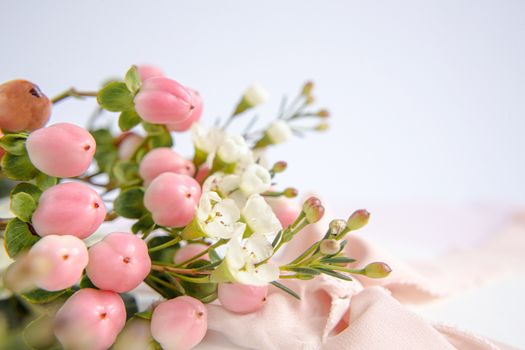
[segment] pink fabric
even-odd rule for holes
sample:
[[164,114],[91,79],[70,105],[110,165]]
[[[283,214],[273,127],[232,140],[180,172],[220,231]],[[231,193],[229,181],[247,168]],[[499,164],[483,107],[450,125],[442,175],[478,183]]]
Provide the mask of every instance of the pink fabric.
[[[464,288],[476,286],[498,274],[516,272],[525,262],[525,254],[519,254],[525,250],[525,217],[517,217],[489,242],[474,249],[451,253],[431,263],[427,262],[408,264],[385,253],[361,239],[351,236],[348,246],[348,255],[358,259],[360,265],[376,260],[387,261],[395,271],[387,278],[380,281],[357,277],[354,282],[345,282],[325,275],[309,281],[283,281],[301,296],[301,302],[272,286],[265,307],[256,313],[244,315],[233,314],[218,305],[209,305],[208,335],[197,349],[335,349],[494,349],[514,349],[508,346],[447,325],[430,323],[409,309],[404,304],[422,303],[444,297]],[[284,262],[304,249],[324,233],[321,229],[327,226],[322,223],[306,231],[300,243],[295,243],[279,258]]]

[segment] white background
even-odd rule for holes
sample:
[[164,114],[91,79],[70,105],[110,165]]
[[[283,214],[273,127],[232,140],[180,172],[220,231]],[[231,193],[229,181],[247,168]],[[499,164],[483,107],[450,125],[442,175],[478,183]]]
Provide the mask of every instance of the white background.
[[[260,112],[262,120],[270,120],[277,109],[281,94],[295,92],[306,79],[315,79],[317,100],[333,112],[332,128],[328,133],[290,142],[271,154],[272,160],[287,159],[290,166],[281,183],[320,193],[342,215],[357,207],[378,207],[430,203],[453,208],[487,203],[501,207],[523,205],[525,169],[523,152],[525,148],[525,2],[521,1],[194,1],[1,1],[0,5],[0,81],[18,77],[33,80],[51,97],[72,85],[82,89],[96,89],[104,78],[121,74],[133,63],[153,63],[161,67],[172,77],[200,91],[205,101],[205,121],[211,123],[217,117],[224,117],[231,111],[241,91],[252,81],[259,81],[271,91],[272,99]],[[525,346],[525,339],[519,330],[524,320],[509,302],[496,307],[507,290],[518,299],[524,294],[523,283],[485,290],[476,298],[464,297],[447,311],[430,313],[437,318],[446,319],[513,344]],[[52,120],[83,123],[94,105],[93,101],[67,101],[55,108]],[[421,247],[413,238],[410,244],[421,248],[419,255],[434,251],[422,231]],[[392,228],[401,235],[384,238],[394,248],[401,245],[403,228]],[[438,241],[458,241],[457,237],[444,231]],[[180,137],[181,152],[189,151],[187,137]],[[514,312],[508,319],[497,312]]]

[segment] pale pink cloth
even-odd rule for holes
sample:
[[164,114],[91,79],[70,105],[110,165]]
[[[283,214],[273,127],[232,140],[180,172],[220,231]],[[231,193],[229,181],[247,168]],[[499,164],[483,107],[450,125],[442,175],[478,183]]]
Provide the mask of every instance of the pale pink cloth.
[[[511,349],[513,348],[447,325],[430,323],[402,304],[428,302],[451,294],[466,287],[476,286],[497,274],[512,272],[525,265],[525,219],[517,216],[502,232],[489,242],[474,249],[452,253],[431,263],[407,264],[372,246],[365,241],[352,236],[347,247],[348,255],[357,258],[360,266],[377,260],[389,262],[394,271],[388,278],[381,280],[358,278],[352,282],[345,282],[325,275],[309,281],[283,281],[301,296],[301,302],[272,286],[265,308],[256,313],[245,315],[232,314],[218,305],[209,305],[208,335],[197,349],[334,349]],[[303,239],[291,245],[280,259],[286,261],[307,247],[321,236],[326,225],[326,221],[302,233]]]

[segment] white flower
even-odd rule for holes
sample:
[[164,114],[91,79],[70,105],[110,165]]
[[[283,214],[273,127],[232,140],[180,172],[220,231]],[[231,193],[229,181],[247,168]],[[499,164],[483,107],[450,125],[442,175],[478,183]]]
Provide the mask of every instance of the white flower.
[[215,152],[219,146],[222,142],[225,136],[223,131],[219,129],[215,128],[209,129],[205,127],[199,123],[194,123],[191,128],[192,140],[195,147],[201,151],[207,154]]
[[262,193],[266,191],[270,188],[271,184],[271,176],[268,170],[262,166],[257,164],[252,164],[247,167],[242,174],[240,180],[240,187],[243,192],[248,196],[257,193]]
[[267,235],[269,236],[277,234],[282,229],[282,225],[269,205],[261,195],[257,194],[253,194],[248,199],[242,211],[242,216],[249,228],[255,234]]
[[240,176],[233,174],[225,174],[221,172],[217,172],[206,179],[202,186],[203,192],[210,191],[217,191],[224,196],[228,196],[240,186]]
[[247,154],[251,153],[243,137],[238,135],[233,136],[227,135],[222,141],[217,150],[217,154],[222,161],[229,164],[238,162],[242,158]]
[[249,285],[262,286],[279,279],[279,270],[278,266],[268,263],[261,264],[260,266],[255,266],[259,263],[272,256],[273,252],[273,247],[264,235],[255,234],[243,241],[241,235],[236,235],[229,241],[226,255],[223,261],[211,275],[212,280],[218,282],[230,281]]
[[215,192],[206,192],[202,194],[196,214],[199,225],[202,230],[208,237],[215,238],[230,238],[236,234],[242,234],[245,230],[245,224],[239,222],[240,218],[240,212],[235,202],[231,199],[221,199],[219,195]]
[[292,138],[293,134],[289,125],[285,121],[281,120],[277,120],[272,123],[266,131],[267,134],[273,144],[277,144],[285,142]]
[[269,93],[267,91],[264,87],[257,83],[254,83],[246,89],[244,93],[244,98],[248,104],[252,107],[253,107],[266,102],[267,101],[269,97]]

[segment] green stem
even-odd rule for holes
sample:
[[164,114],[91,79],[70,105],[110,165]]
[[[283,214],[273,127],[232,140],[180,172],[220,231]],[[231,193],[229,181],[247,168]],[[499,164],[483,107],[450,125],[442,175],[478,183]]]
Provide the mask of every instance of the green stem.
[[176,287],[165,281],[153,275],[150,275],[146,278],[153,280],[154,282],[164,286],[179,293],[181,292],[176,288]]
[[67,98],[72,97],[78,98],[83,97],[96,97],[98,92],[90,91],[79,91],[72,87],[73,88],[71,88],[56,96],[51,99],[51,102],[54,104],[59,102]]
[[154,290],[159,294],[165,298],[168,299],[169,296],[165,294],[163,290],[157,287],[156,283],[151,277],[151,275],[149,275],[144,281],[148,286]]
[[320,243],[321,242],[317,242],[313,244],[312,245],[312,246],[304,252],[298,257],[294,260],[287,265],[295,265],[299,263],[305,258],[316,250]]
[[179,236],[167,242],[157,246],[153,247],[149,249],[148,250],[149,253],[161,250],[172,246],[176,244],[182,240],[183,239]]
[[310,267],[317,268],[315,267],[327,269],[340,271],[349,273],[354,274],[362,274],[364,273],[364,269],[350,269],[345,267],[334,265],[315,264]]
[[219,247],[219,246],[223,245],[228,242],[228,240],[222,239],[212,245],[207,248],[207,249],[192,257],[176,265],[177,267],[184,266],[191,262],[208,253],[215,248]]

